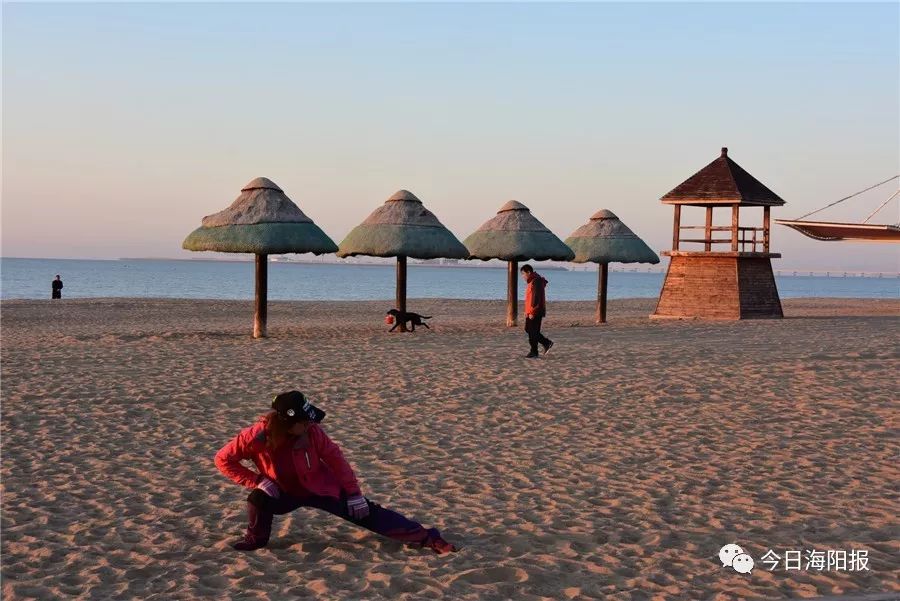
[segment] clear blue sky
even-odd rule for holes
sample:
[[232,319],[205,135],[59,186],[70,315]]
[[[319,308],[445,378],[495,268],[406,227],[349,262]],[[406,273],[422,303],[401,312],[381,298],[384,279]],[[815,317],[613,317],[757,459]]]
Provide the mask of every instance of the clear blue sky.
[[[228,206],[244,183],[259,175],[272,178],[337,242],[396,189],[409,188],[462,240],[509,199],[518,199],[563,238],[601,207],[611,209],[658,251],[671,244],[671,210],[657,199],[718,155],[720,147],[788,202],[774,217],[795,217],[900,171],[900,7],[896,4],[755,4],[269,4],[3,4],[3,256],[59,257],[188,256],[179,244],[204,216]],[[782,227],[774,229],[773,244],[785,257],[775,266],[897,270],[896,246],[817,243]],[[822,217],[861,220],[893,191],[888,187]],[[896,202],[880,216],[890,223],[900,219]]]

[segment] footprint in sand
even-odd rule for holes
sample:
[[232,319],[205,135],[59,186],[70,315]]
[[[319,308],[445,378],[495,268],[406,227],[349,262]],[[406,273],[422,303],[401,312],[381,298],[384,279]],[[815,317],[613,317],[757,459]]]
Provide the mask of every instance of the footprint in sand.
[[524,570],[512,567],[497,566],[499,567],[493,567],[469,570],[458,575],[452,582],[460,581],[475,585],[487,585],[499,583],[514,582],[523,582],[528,580],[528,575]]

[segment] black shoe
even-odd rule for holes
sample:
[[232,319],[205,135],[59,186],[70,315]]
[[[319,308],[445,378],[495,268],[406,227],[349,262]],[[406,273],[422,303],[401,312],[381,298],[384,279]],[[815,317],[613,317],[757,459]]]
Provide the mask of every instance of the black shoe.
[[267,543],[261,543],[255,540],[251,537],[245,536],[231,545],[233,549],[240,551],[253,551],[265,547]]
[[539,356],[537,352],[530,352],[524,357],[527,358],[538,358]]
[[548,341],[546,345],[542,345],[543,347],[543,354],[546,355],[554,345],[553,341],[548,339]]
[[458,552],[458,548],[454,545],[448,542],[439,536],[438,538],[434,540],[429,542],[428,546],[436,553],[440,555],[443,554]]

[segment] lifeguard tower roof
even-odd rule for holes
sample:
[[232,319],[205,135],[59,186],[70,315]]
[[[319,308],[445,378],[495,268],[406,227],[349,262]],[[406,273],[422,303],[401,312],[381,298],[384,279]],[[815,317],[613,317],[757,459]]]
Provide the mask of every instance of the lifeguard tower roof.
[[728,148],[722,148],[721,155],[661,198],[663,204],[679,204],[705,206],[712,205],[772,206],[784,205],[785,201],[727,156]]

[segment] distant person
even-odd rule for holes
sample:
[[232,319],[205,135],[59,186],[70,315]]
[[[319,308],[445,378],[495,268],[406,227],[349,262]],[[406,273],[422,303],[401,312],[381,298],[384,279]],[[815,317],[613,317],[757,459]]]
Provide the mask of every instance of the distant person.
[[53,280],[51,285],[52,289],[51,298],[54,299],[61,299],[61,295],[63,284],[60,275],[56,275],[55,280]]
[[548,281],[535,271],[529,264],[525,264],[520,269],[523,278],[526,283],[525,300],[525,330],[528,335],[530,350],[526,358],[538,358],[538,344],[542,346],[545,355],[555,343],[541,334],[541,323],[546,313],[546,300],[545,289]]
[[[235,482],[251,490],[247,500],[248,528],[243,538],[231,545],[237,550],[250,551],[265,547],[269,540],[274,515],[283,515],[302,507],[319,509],[382,535],[407,544],[430,548],[439,554],[457,551],[455,547],[443,539],[436,528],[426,529],[419,523],[381,506],[364,497],[353,471],[339,448],[326,434],[319,424],[326,413],[311,404],[300,391],[290,391],[276,396],[272,404],[272,411],[261,417],[257,423],[243,430],[216,454],[215,463],[220,471]],[[249,459],[256,466],[258,474],[240,463]]]

